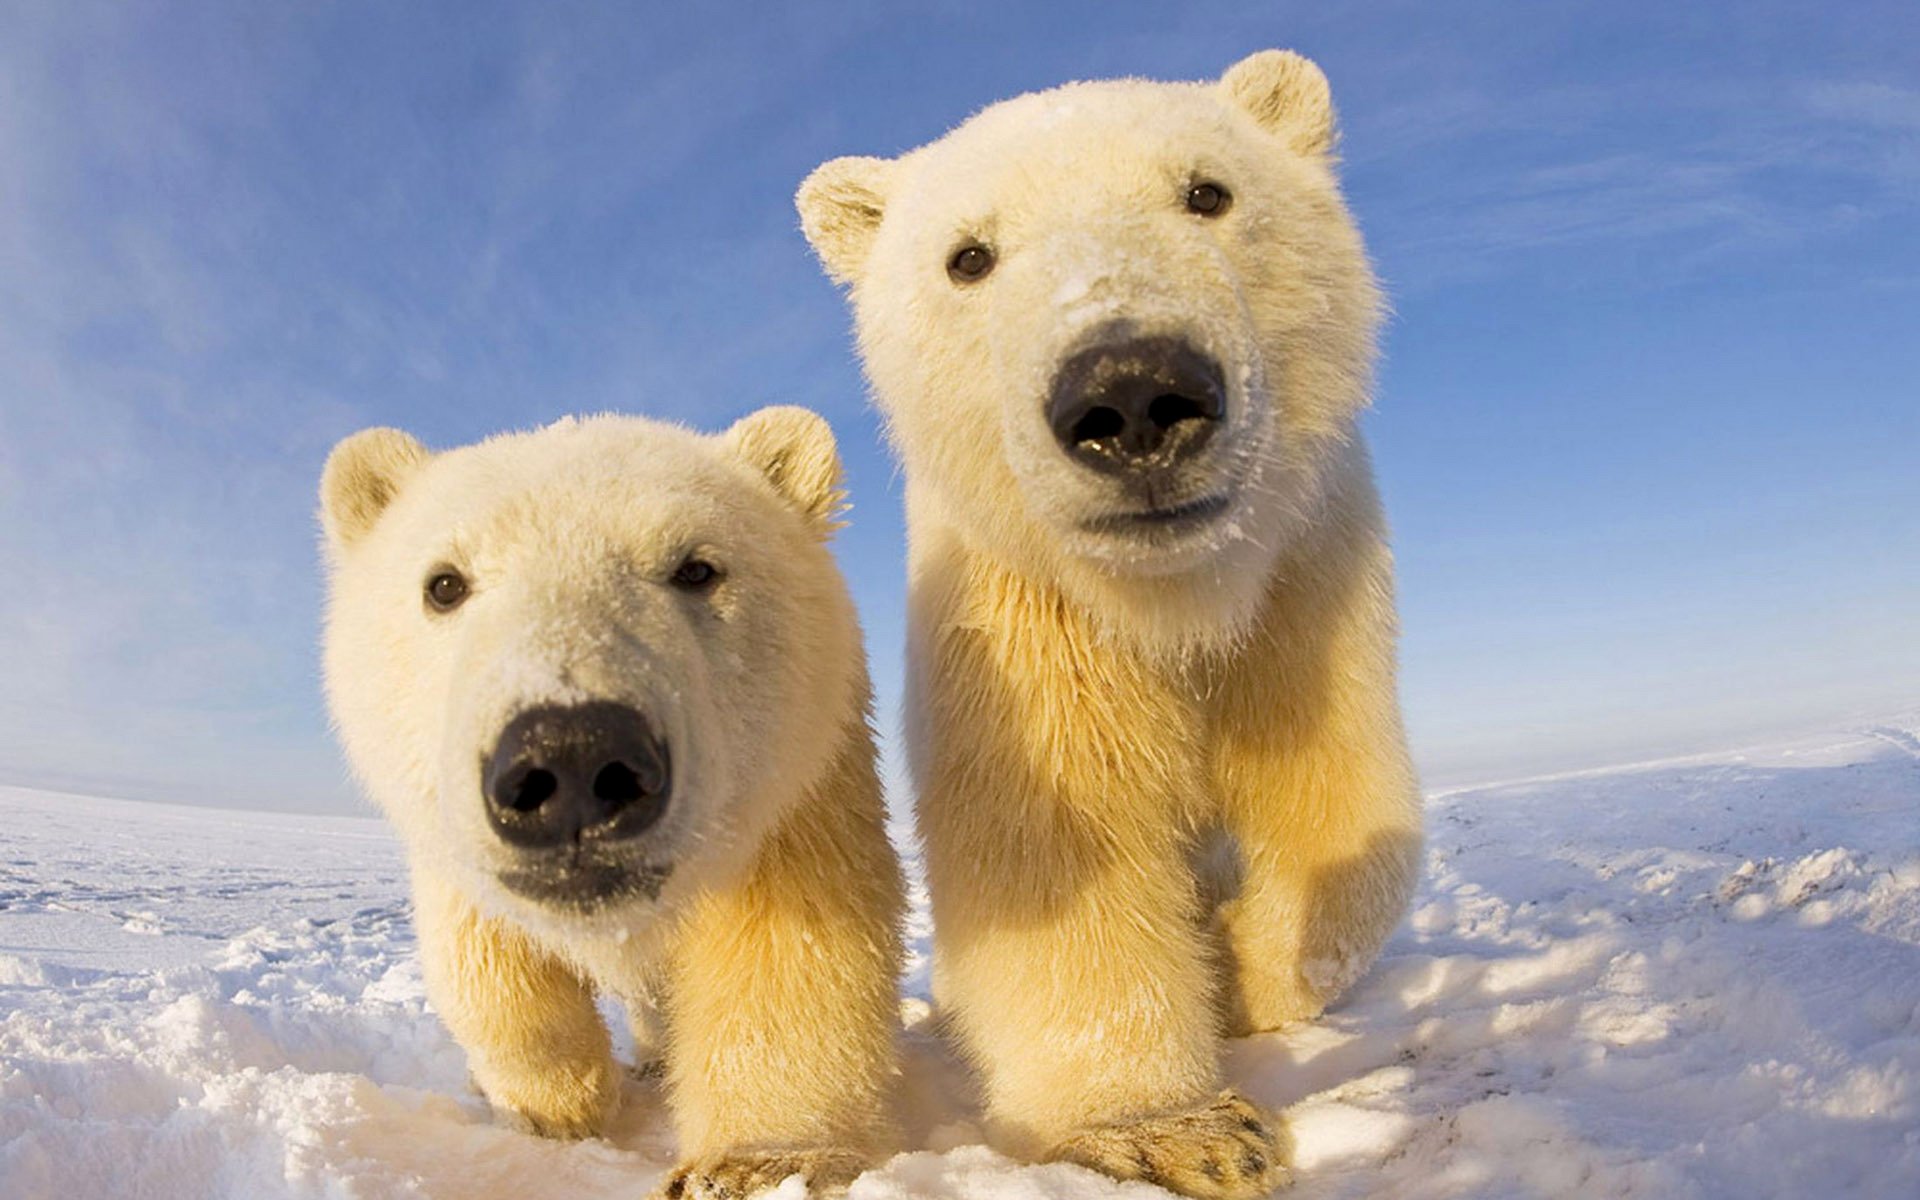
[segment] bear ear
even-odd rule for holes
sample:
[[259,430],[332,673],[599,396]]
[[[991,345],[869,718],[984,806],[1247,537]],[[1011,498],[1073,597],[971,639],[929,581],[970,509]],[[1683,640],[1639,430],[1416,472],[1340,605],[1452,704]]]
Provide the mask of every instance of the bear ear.
[[1289,50],[1265,50],[1249,56],[1232,66],[1219,81],[1220,90],[1234,103],[1248,112],[1260,125],[1284,140],[1299,154],[1318,156],[1332,152],[1337,140],[1335,113],[1326,76],[1314,62]]
[[803,230],[829,276],[838,284],[851,284],[858,278],[882,220],[890,186],[893,163],[888,160],[870,157],[840,157],[818,166],[802,183],[795,198]]
[[323,470],[320,491],[320,517],[328,542],[336,551],[353,544],[371,530],[405,483],[431,456],[420,442],[398,429],[372,428],[353,434],[339,442],[330,453]]
[[765,408],[739,420],[722,436],[732,449],[769,480],[776,492],[814,525],[822,539],[840,526],[836,519],[844,507],[844,494],[840,487],[842,470],[833,433],[827,422],[815,412],[792,405]]

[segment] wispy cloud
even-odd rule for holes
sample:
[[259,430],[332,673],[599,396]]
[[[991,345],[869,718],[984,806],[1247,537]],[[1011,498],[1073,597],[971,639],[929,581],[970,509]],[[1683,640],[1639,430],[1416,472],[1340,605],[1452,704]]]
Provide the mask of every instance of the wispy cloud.
[[1920,90],[1878,81],[1849,81],[1811,84],[1803,90],[1807,106],[1814,113],[1844,123],[1897,132],[1920,133]]
[[1519,103],[1464,89],[1361,116],[1352,167],[1369,198],[1370,226],[1401,286],[1415,289],[1538,269],[1540,252],[1598,253],[1633,265],[1651,288],[1743,265],[1741,260],[1816,249],[1871,222],[1920,219],[1920,197],[1912,186],[1920,167],[1916,93],[1879,83],[1681,82],[1544,88]]

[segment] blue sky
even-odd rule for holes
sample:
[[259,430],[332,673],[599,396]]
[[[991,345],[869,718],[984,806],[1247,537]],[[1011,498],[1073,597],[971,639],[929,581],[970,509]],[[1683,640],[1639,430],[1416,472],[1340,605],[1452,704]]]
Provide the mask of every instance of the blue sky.
[[813,164],[840,153],[895,153],[932,138],[993,99],[1079,77],[1209,78],[1252,49],[1291,45],[1323,63],[1343,112],[1348,188],[1396,306],[1378,404],[1368,419],[1402,564],[1404,690],[1419,761],[1436,784],[1670,753],[1920,703],[1920,11],[1914,4],[949,4],[945,5],[39,4],[0,0],[0,739],[0,780],[273,809],[354,807],[318,698],[314,481],[330,443],[365,424],[398,424],[443,447],[576,411],[626,409],[716,428],[769,401],[817,407],[838,429],[857,507],[837,547],[863,610],[889,733],[901,679],[902,549],[898,483],[866,404],[842,304],[799,237],[789,196]]

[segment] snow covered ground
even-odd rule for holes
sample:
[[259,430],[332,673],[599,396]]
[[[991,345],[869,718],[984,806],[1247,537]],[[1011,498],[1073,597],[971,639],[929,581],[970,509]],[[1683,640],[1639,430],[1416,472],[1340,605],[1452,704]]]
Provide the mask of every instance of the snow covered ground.
[[[1373,973],[1322,1023],[1233,1045],[1232,1079],[1290,1116],[1300,1197],[1920,1197],[1920,713],[1881,726],[1750,751],[1434,795],[1427,881],[1409,919]],[[497,1127],[466,1085],[461,1056],[423,1003],[397,848],[377,821],[276,816],[140,804],[0,788],[0,1195],[12,1200],[442,1196],[466,1200],[644,1196],[672,1156],[657,1095],[638,1082],[611,1139],[568,1146]],[[1063,1166],[1019,1167],[978,1146],[965,1077],[920,1020],[908,1036],[907,1117],[918,1147],[855,1184],[855,1200],[918,1196],[1072,1200],[1161,1194]],[[909,979],[908,1017],[924,1016],[924,960]]]

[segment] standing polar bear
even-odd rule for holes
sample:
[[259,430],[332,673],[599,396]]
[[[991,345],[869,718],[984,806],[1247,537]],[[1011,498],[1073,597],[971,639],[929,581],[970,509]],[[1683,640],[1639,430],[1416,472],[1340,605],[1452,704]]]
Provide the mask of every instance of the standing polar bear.
[[643,1056],[663,1058],[683,1160],[666,1194],[738,1198],[799,1172],[821,1191],[843,1184],[888,1143],[902,894],[875,769],[865,665],[853,605],[825,544],[839,504],[837,452],[825,422],[802,409],[768,408],[714,437],[635,418],[580,419],[435,455],[398,430],[371,429],[342,441],[324,468],[321,512],[332,565],[324,664],[330,705],[355,772],[398,829],[407,848],[428,991],[492,1104],[543,1134],[581,1137],[601,1131],[620,1089],[595,991],[624,1000]]
[[1219,1034],[1271,1029],[1316,1015],[1365,969],[1400,916],[1416,878],[1422,821],[1396,700],[1391,566],[1375,487],[1355,419],[1368,400],[1381,300],[1334,174],[1335,117],[1323,74],[1297,54],[1256,53],[1213,83],[1086,82],[993,105],[941,139],[896,159],[841,158],[816,169],[796,198],[805,231],[832,278],[849,285],[865,367],[905,467],[910,555],[910,740],[935,918],[937,995],[983,1075],[995,1137],[1017,1154],[1075,1161],[1201,1197],[1258,1196],[1285,1180],[1284,1139],[1274,1121],[1220,1086]]

